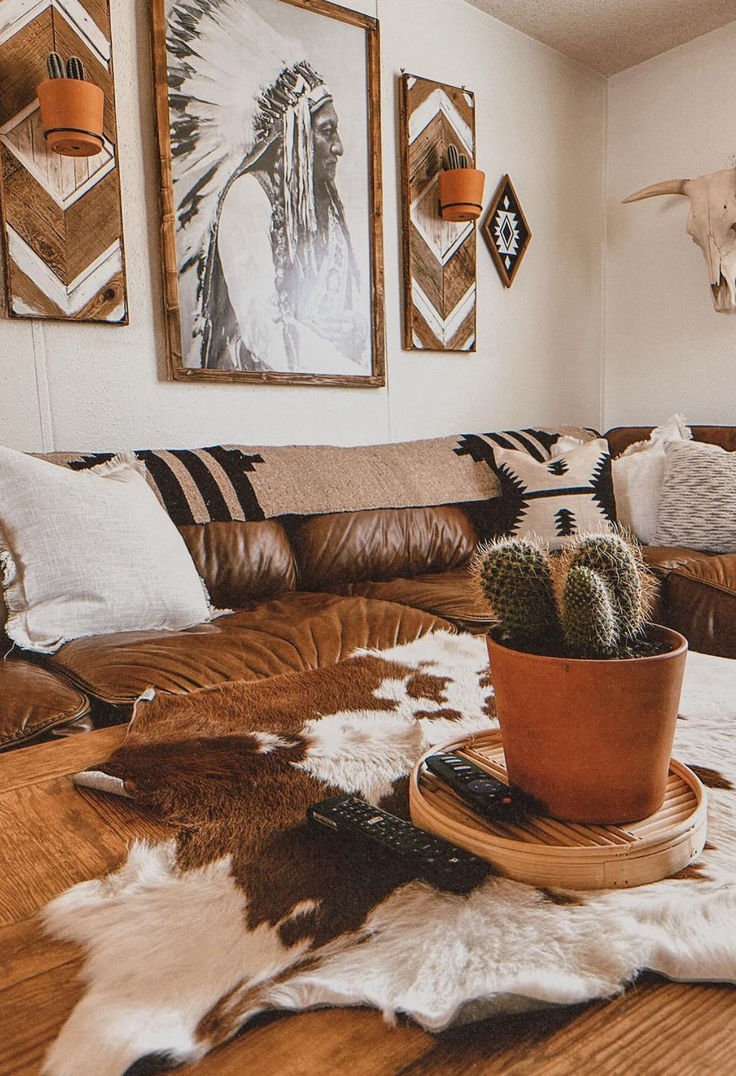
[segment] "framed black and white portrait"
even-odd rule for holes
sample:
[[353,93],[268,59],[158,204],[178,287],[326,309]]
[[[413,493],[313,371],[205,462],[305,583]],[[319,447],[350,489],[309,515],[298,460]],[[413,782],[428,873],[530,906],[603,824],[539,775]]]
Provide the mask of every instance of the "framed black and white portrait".
[[172,378],[374,387],[384,385],[384,347],[378,21],[322,0],[152,0],[156,100],[161,168],[162,234],[169,374]]

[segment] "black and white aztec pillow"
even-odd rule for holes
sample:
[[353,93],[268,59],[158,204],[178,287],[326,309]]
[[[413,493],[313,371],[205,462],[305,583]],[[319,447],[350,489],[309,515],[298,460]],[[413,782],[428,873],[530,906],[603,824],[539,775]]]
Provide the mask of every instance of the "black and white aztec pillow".
[[659,498],[654,544],[664,546],[673,546],[717,553],[736,553],[736,452],[728,452],[721,447],[696,441],[673,441],[665,444],[665,470]]
[[498,447],[494,449],[494,464],[502,489],[501,508],[503,533],[516,536],[534,535],[546,541],[551,549],[560,548],[568,536],[611,529],[616,517],[611,472],[611,460],[607,442],[603,438],[590,441],[552,459],[536,460],[526,452]]

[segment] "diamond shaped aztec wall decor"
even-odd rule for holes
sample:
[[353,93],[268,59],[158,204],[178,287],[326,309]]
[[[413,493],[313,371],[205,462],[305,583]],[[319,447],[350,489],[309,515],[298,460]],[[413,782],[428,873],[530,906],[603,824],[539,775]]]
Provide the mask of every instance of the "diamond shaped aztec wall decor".
[[505,287],[510,288],[531,239],[531,231],[519,203],[509,176],[504,175],[495,194],[482,225],[482,230],[487,242],[500,277]]
[[[108,0],[0,0],[0,70],[3,76],[0,97],[0,142],[6,306],[10,316],[128,323],[117,154],[111,43]],[[81,57],[89,79],[103,89],[105,100],[103,150],[97,156],[75,158],[59,156],[46,149],[35,88],[46,76],[46,55],[55,47],[64,60],[74,55]]]
[[476,246],[474,222],[451,222],[440,218],[437,179],[447,147],[452,143],[473,165],[475,152],[475,103],[473,94],[463,89],[406,74],[401,79],[401,137],[404,262],[404,348],[437,351],[474,351],[476,296],[475,258]]

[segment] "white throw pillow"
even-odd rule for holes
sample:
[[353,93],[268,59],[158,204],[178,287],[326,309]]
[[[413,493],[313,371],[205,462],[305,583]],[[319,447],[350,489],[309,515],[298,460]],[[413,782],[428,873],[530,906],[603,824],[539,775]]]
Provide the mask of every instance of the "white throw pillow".
[[210,601],[183,539],[146,482],[144,468],[132,455],[122,454],[89,470],[78,472],[0,446],[0,565],[8,613],[6,632],[21,648],[50,653],[70,639],[104,633],[157,629],[179,630],[211,619]]
[[611,460],[607,442],[603,438],[592,440],[548,460],[538,461],[525,452],[493,446],[494,468],[498,476],[502,493],[499,504],[500,526],[505,533],[517,536],[533,535],[545,541],[551,549],[560,549],[569,535],[611,530],[615,519],[615,505],[611,479]]
[[660,426],[654,429],[649,439],[633,443],[618,457],[612,461],[612,475],[618,522],[630,529],[642,543],[651,544],[655,543],[659,499],[665,470],[665,445],[670,442],[687,440],[692,437],[691,431],[685,424],[683,416],[678,414],[670,417]]

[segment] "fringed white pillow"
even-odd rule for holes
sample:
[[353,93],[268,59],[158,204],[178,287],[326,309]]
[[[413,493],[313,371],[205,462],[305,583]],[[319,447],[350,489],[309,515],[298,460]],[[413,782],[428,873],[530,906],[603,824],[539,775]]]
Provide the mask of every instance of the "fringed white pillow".
[[665,445],[671,441],[682,441],[690,439],[692,435],[681,414],[676,414],[667,419],[663,424],[652,431],[649,439],[632,444],[618,457],[612,461],[612,475],[618,522],[629,528],[642,543],[654,544],[660,494],[665,472]]
[[122,454],[89,470],[76,472],[0,446],[0,564],[5,601],[8,609],[6,631],[11,640],[30,651],[53,652],[67,640],[96,634],[153,629],[179,630],[210,619],[214,611],[182,537],[146,482],[145,469],[131,454]]

